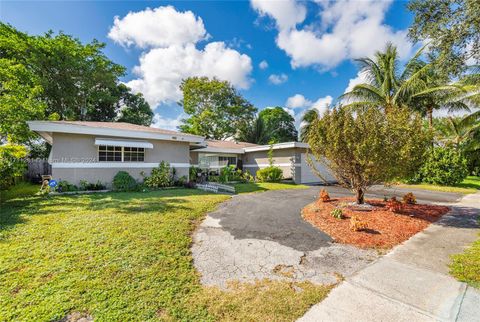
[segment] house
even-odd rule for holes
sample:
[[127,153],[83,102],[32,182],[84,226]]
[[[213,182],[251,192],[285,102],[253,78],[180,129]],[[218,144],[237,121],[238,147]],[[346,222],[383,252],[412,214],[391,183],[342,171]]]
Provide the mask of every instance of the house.
[[[52,145],[49,161],[52,167],[52,176],[58,180],[65,180],[77,184],[82,180],[93,182],[99,181],[109,185],[117,172],[123,170],[128,172],[136,179],[141,180],[143,175],[149,175],[152,168],[157,167],[161,161],[166,161],[175,169],[178,177],[189,175],[189,166],[205,168],[212,173],[227,165],[234,165],[255,175],[256,171],[269,165],[268,155],[269,145],[259,145],[242,142],[208,140],[200,136],[126,123],[114,122],[54,121],[31,121],[27,123],[31,130],[36,132]],[[306,156],[308,144],[299,142],[273,144],[273,163],[282,169],[285,178],[290,178],[297,183],[315,183],[320,181],[307,164]],[[325,168],[317,163],[316,167],[330,180],[334,180]]]

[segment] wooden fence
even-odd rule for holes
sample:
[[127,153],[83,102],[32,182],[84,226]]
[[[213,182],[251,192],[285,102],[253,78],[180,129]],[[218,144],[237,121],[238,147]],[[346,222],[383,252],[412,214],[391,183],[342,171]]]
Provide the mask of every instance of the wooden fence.
[[28,168],[26,173],[25,175],[25,179],[33,183],[41,183],[41,176],[44,175],[51,175],[52,172],[51,167],[47,160],[41,159],[36,159],[32,160],[29,160],[27,163]]

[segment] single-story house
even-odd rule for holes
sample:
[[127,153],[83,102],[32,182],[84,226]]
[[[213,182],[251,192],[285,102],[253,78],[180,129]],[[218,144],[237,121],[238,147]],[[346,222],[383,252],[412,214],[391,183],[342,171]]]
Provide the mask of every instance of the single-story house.
[[[29,128],[44,138],[52,147],[48,160],[52,167],[52,177],[58,180],[66,180],[77,185],[82,180],[93,182],[100,181],[108,186],[117,172],[123,170],[129,172],[136,180],[141,180],[143,175],[149,175],[152,168],[156,168],[161,161],[166,161],[175,169],[177,177],[188,176],[190,166],[207,168],[211,171],[215,171],[227,165],[234,165],[243,170],[255,175],[256,171],[269,165],[268,155],[269,145],[259,145],[242,142],[207,140],[203,137],[179,132],[119,122],[52,121],[29,121]],[[285,178],[290,178],[297,183],[316,183],[321,181],[312,171],[307,163],[306,156],[308,144],[299,142],[273,144],[273,163],[282,169]],[[325,168],[317,163],[316,168],[329,180],[334,180]]]

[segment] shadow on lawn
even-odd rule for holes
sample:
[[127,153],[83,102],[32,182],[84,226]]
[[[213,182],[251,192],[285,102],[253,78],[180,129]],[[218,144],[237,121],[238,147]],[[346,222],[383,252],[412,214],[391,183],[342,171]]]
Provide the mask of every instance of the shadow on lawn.
[[208,195],[208,193],[192,189],[174,189],[170,190],[165,190],[146,192],[117,192],[93,194],[52,196],[48,197],[36,196],[28,198],[9,200],[0,204],[0,238],[2,233],[12,228],[17,224],[28,222],[29,216],[53,215],[74,214],[78,212],[105,212],[114,210],[117,213],[123,215],[140,215],[154,212],[158,212],[164,214],[174,210],[189,210],[192,208],[181,205],[189,201],[183,197]]

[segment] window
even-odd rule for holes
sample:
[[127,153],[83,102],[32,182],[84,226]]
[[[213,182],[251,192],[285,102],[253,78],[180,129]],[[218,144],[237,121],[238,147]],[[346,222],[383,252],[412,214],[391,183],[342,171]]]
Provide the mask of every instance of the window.
[[99,161],[122,161],[122,147],[106,146],[99,146]]
[[235,165],[236,167],[237,159],[236,157],[224,156],[219,156],[218,160],[221,162],[224,161],[226,161],[228,165]]
[[144,148],[126,147],[108,146],[100,145],[98,148],[98,154],[99,152],[98,158],[100,162],[106,162],[110,161],[117,162],[144,162],[145,150]]
[[144,160],[144,148],[126,147],[124,147],[124,161],[127,162],[135,161],[139,161],[143,162]]

